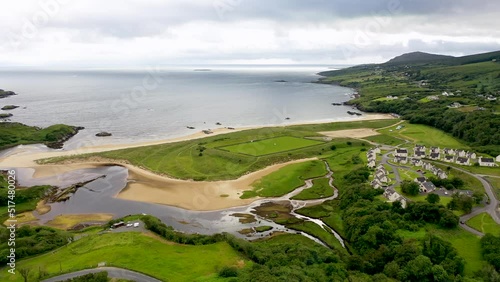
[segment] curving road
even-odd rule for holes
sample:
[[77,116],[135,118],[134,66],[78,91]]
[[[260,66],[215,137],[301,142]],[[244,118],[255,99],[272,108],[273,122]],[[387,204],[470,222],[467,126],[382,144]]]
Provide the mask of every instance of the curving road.
[[92,273],[96,273],[105,271],[108,273],[108,277],[123,279],[135,281],[140,282],[161,282],[161,280],[156,279],[152,277],[136,272],[130,270],[113,267],[98,267],[100,268],[88,269],[74,272],[61,275],[44,280],[41,282],[53,282],[62,281],[70,279],[84,275]]

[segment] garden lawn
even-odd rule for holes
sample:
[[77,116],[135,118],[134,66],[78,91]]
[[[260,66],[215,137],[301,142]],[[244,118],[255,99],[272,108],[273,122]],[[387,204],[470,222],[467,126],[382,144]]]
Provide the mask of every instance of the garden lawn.
[[466,222],[467,225],[485,234],[490,233],[496,236],[500,236],[500,225],[496,223],[488,213],[482,213],[473,217]]
[[[101,262],[106,262],[108,266],[113,266],[138,271],[165,281],[193,281],[212,276],[220,268],[224,266],[234,266],[239,265],[245,260],[225,242],[199,246],[175,244],[136,232],[124,232],[96,235],[90,235],[55,251],[29,259],[17,261],[16,269],[31,268],[30,280],[34,281],[40,268],[52,275],[58,275],[61,268],[64,273],[94,267]],[[0,272],[0,281],[24,281],[20,274],[12,275],[5,271]]]
[[282,136],[284,137],[279,137],[255,141],[232,145],[231,146],[219,147],[219,149],[226,150],[231,152],[255,156],[259,156],[272,154],[280,152],[288,151],[311,146],[319,145],[325,143],[320,141],[308,139],[286,136]]

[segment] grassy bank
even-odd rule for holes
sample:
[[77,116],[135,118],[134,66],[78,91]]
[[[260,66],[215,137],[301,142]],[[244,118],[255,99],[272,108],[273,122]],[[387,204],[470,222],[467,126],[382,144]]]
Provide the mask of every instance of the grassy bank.
[[[175,244],[156,237],[134,232],[117,233],[87,236],[56,251],[18,262],[17,268],[32,268],[31,279],[35,279],[40,268],[52,275],[74,271],[86,268],[96,267],[99,262],[106,262],[108,266],[113,266],[125,268],[141,272],[152,276],[164,281],[202,281],[207,278],[211,278],[213,282],[219,280],[214,275],[218,269],[227,266],[244,266],[245,260],[226,243],[217,243],[209,245],[197,246]],[[24,281],[20,275],[12,275],[3,270],[0,274],[0,281]]]
[[41,143],[50,145],[67,139],[77,133],[78,129],[73,126],[71,126],[60,124],[50,126],[46,128],[40,128],[19,123],[0,123],[0,150],[23,144],[30,144]]
[[473,217],[466,222],[467,225],[485,234],[490,233],[496,236],[500,236],[500,225],[498,225],[488,213],[482,213]]

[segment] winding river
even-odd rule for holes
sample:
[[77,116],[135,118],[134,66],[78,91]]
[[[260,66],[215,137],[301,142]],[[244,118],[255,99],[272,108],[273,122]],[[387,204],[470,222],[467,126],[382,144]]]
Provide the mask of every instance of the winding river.
[[[75,170],[54,176],[42,178],[33,178],[34,169],[28,168],[16,168],[19,185],[24,186],[45,185],[49,184],[63,188],[76,183],[96,179],[76,191],[69,200],[50,204],[51,208],[50,212],[43,214],[35,214],[42,225],[58,215],[65,214],[98,213],[109,213],[117,217],[121,217],[132,214],[150,214],[156,216],[166,224],[171,226],[180,231],[190,233],[211,234],[221,232],[227,232],[251,240],[268,236],[275,232],[299,233],[325,246],[322,241],[306,233],[292,230],[283,225],[278,224],[268,219],[255,214],[255,208],[265,203],[274,202],[288,202],[292,208],[290,214],[295,217],[315,223],[326,231],[334,235],[344,247],[343,239],[322,221],[295,213],[299,209],[306,206],[318,205],[328,200],[335,199],[338,195],[338,191],[333,185],[333,172],[325,161],[328,174],[319,178],[329,177],[329,184],[334,191],[333,196],[321,199],[307,200],[292,200],[291,198],[297,195],[304,190],[312,187],[314,178],[306,180],[304,185],[281,197],[260,199],[248,205],[216,211],[193,211],[171,206],[126,200],[114,197],[127,187],[128,170],[120,166],[105,166],[94,168]],[[266,225],[274,228],[269,231],[244,235],[237,232],[243,229],[252,228]],[[235,213],[255,215],[256,221],[249,223],[241,223],[239,218],[234,216]],[[105,177],[97,178],[104,175]]]

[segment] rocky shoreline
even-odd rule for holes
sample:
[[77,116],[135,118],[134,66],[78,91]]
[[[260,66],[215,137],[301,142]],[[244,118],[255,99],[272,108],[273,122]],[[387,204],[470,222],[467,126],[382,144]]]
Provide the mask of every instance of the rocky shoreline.
[[46,146],[52,149],[62,149],[65,142],[74,136],[81,130],[86,129],[83,127],[78,126],[74,126],[72,127],[73,131],[67,134],[66,134],[58,140],[53,142],[49,142],[45,143]]

